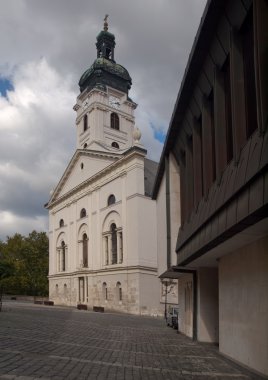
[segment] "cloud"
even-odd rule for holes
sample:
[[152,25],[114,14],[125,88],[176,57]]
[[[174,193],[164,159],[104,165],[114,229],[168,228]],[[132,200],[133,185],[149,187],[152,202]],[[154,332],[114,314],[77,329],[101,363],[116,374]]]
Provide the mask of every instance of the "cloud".
[[[75,114],[70,105],[74,102],[76,94],[71,89],[71,82],[69,78],[63,78],[43,59],[36,62],[29,62],[20,66],[14,73],[13,80],[14,91],[7,91],[7,98],[0,97],[0,176],[1,180],[0,203],[0,210],[11,217],[19,223],[20,218],[32,219],[32,229],[35,228],[36,220],[40,223],[44,222],[43,228],[47,225],[43,216],[47,214],[43,207],[48,198],[49,189],[55,185],[66,165],[75,146],[75,131],[74,126]],[[0,230],[3,238],[4,225]],[[7,225],[13,226],[9,222],[6,216]]]
[[104,14],[109,13],[109,31],[115,34],[116,40],[115,60],[129,70],[133,83],[129,96],[139,105],[135,113],[136,121],[142,133],[142,141],[151,159],[159,160],[163,144],[159,141],[166,132],[189,54],[206,0],[137,0],[133,2],[122,0],[76,0],[58,0],[53,2],[30,0],[10,0],[1,4],[0,23],[0,42],[1,46],[0,67],[0,78],[12,84],[5,97],[0,95],[0,212],[2,216],[0,224],[0,238],[19,232],[27,233],[37,227],[47,229],[47,213],[42,206],[48,199],[50,190],[57,183],[75,150],[76,135],[75,128],[75,113],[72,109],[79,91],[77,84],[82,73],[89,67],[96,57],[96,36],[102,28]]

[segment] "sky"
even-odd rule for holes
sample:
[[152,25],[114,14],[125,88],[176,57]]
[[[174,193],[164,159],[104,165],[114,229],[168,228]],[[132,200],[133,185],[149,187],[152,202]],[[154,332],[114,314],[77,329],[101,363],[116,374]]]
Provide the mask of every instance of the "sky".
[[0,239],[4,240],[16,233],[27,234],[33,230],[48,231],[48,213],[43,205],[48,201],[50,190],[56,186],[75,150],[76,137],[74,105],[79,94],[78,81],[85,70],[90,67],[96,57],[96,36],[102,30],[104,14],[109,14],[109,31],[114,34],[116,39],[115,60],[129,71],[133,83],[129,95],[139,105],[135,112],[136,122],[142,133],[142,143],[147,148],[149,158],[159,161],[166,133],[184,72],[205,5],[206,0],[52,0],[0,0],[0,44],[1,48],[0,63]]

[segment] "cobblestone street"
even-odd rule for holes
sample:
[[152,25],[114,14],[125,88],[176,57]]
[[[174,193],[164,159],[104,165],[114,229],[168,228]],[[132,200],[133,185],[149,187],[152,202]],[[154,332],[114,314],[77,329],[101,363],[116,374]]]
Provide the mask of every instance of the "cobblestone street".
[[219,355],[215,347],[195,343],[170,328],[166,327],[163,319],[115,314],[102,314],[77,310],[69,308],[49,307],[9,301],[3,303],[3,308],[0,314],[0,379],[18,379],[22,380],[39,379],[176,379],[260,379]]

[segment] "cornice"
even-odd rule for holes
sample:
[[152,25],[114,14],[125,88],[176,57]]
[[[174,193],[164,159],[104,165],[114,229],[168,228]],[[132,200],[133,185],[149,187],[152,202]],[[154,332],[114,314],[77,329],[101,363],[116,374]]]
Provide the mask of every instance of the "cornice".
[[156,267],[151,267],[139,265],[133,266],[116,266],[116,263],[114,267],[113,267],[97,269],[94,270],[90,269],[77,270],[70,272],[65,272],[57,273],[52,275],[48,275],[48,279],[58,278],[75,277],[79,275],[90,275],[88,274],[96,275],[100,275],[105,274],[109,272],[123,272],[121,273],[128,272],[138,272],[142,271],[145,272],[158,273],[158,271]]

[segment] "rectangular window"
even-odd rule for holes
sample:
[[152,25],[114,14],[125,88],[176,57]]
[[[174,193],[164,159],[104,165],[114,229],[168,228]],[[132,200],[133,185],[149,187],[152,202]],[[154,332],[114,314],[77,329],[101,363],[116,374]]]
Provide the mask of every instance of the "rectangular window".
[[251,7],[251,11],[248,14],[245,20],[241,29],[242,43],[243,55],[244,77],[245,102],[246,114],[246,128],[247,138],[249,138],[257,128],[257,113],[256,90],[255,82],[254,53],[254,46],[253,23],[253,10]]
[[231,161],[233,157],[233,136],[232,115],[231,96],[231,92],[230,71],[230,59],[229,55],[223,66],[224,83],[225,101],[225,112],[226,134],[226,151],[227,163]]
[[197,120],[198,127],[200,138],[200,157],[201,175],[201,199],[204,195],[204,178],[203,161],[203,144],[202,133],[203,135],[202,128],[202,115],[200,115],[200,116]]
[[211,152],[212,164],[211,162],[212,168],[212,181],[214,182],[216,179],[216,165],[215,146],[215,133],[214,114],[214,95],[213,90],[212,90],[209,96],[210,111],[210,115],[211,133]]

